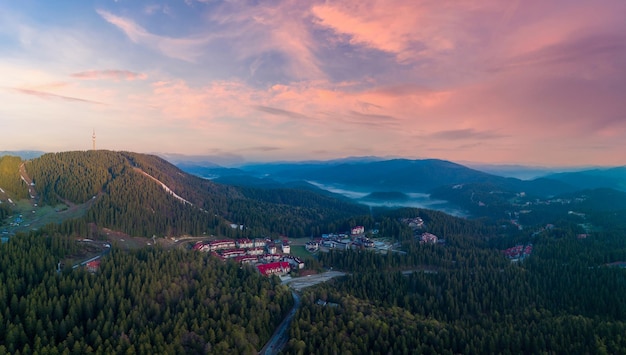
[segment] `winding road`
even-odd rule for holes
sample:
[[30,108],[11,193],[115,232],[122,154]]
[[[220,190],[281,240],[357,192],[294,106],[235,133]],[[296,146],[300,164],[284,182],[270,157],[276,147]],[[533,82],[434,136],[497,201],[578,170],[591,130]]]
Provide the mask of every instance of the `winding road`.
[[294,317],[301,304],[300,297],[295,291],[292,291],[292,295],[294,298],[294,305],[289,313],[281,323],[272,336],[268,342],[259,352],[259,354],[266,355],[273,355],[278,353],[283,347],[287,343],[288,339],[286,332]]
[[259,351],[259,354],[266,355],[273,355],[278,353],[286,345],[288,338],[287,330],[301,304],[300,296],[296,292],[295,290],[300,291],[304,288],[312,286],[329,280],[335,277],[346,275],[345,273],[337,271],[328,271],[324,273],[294,278],[283,281],[283,284],[289,285],[292,290],[292,294],[294,298],[294,305],[289,313],[281,323],[265,346]]

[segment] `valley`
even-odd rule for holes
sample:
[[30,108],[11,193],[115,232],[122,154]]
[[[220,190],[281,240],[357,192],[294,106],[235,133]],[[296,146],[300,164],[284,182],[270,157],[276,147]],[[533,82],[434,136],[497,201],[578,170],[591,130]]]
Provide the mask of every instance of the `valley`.
[[[500,348],[512,353],[578,351],[619,353],[626,346],[622,339],[609,335],[626,331],[626,304],[620,295],[626,292],[626,275],[621,267],[626,259],[626,204],[623,192],[609,188],[575,189],[551,180],[521,181],[482,176],[449,163],[433,162],[443,184],[430,189],[382,188],[383,182],[368,184],[363,176],[351,175],[361,182],[347,186],[349,176],[341,175],[342,183],[325,177],[322,183],[286,179],[301,174],[280,169],[281,181],[237,176],[237,184],[230,185],[189,175],[158,157],[128,152],[91,151],[47,154],[30,161],[0,158],[0,193],[3,241],[0,247],[0,326],[6,331],[0,337],[0,349],[9,352],[33,347],[42,352],[71,348],[78,352],[104,352],[313,353],[416,352],[425,353],[491,353]],[[29,302],[47,324],[36,325],[20,319],[34,319],[24,303]],[[424,173],[431,162],[412,163]],[[422,175],[412,174],[415,186],[421,186]],[[44,311],[48,299],[55,311]],[[447,168],[465,171],[457,176]],[[395,170],[406,162],[392,162]]]

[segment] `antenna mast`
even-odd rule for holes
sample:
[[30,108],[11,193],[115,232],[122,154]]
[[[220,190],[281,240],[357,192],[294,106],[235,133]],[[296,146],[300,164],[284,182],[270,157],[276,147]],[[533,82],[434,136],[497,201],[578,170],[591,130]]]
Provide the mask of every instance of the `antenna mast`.
[[93,129],[92,138],[92,148],[95,152],[96,148],[96,139],[95,128]]

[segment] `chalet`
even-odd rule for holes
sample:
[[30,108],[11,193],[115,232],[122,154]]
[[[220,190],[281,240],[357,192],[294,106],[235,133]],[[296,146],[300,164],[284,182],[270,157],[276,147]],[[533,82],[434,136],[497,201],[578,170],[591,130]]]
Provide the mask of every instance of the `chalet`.
[[258,239],[254,239],[253,246],[254,247],[265,247],[267,243],[264,239],[262,239],[256,238]]
[[351,229],[351,235],[359,235],[364,233],[365,231],[364,226],[356,226]]
[[282,253],[285,254],[289,254],[290,252],[290,246],[288,242],[284,241],[282,244]]
[[291,265],[287,262],[273,262],[267,264],[257,265],[258,270],[261,274],[266,276],[277,275],[281,276],[286,274],[291,271]]
[[238,248],[242,248],[245,249],[254,247],[254,243],[252,240],[245,238],[243,239],[238,239],[236,243]]
[[242,264],[257,263],[258,261],[258,257],[249,255],[243,255],[235,257],[235,261],[236,261]]
[[342,250],[346,250],[349,248],[350,244],[351,243],[346,243],[338,241],[331,241],[329,242],[324,244],[324,245],[329,247],[330,248],[334,248]]
[[303,260],[298,257],[292,256],[283,256],[282,261],[288,262],[293,268],[302,269],[303,269],[305,265]]
[[274,243],[269,243],[271,244],[267,244],[266,249],[267,247],[267,252],[270,254],[276,254],[277,252],[277,248]]
[[233,249],[237,246],[234,240],[215,240],[217,241],[212,241],[208,243],[210,251],[213,251],[227,249]]
[[258,248],[253,248],[249,249],[246,251],[247,255],[260,255],[264,254],[264,248],[260,247],[256,247]]
[[197,242],[197,244],[196,242],[192,248],[192,250],[196,250],[199,251],[206,245],[202,242]]
[[531,255],[533,250],[533,244],[529,244],[525,246],[523,245],[517,245],[513,247],[507,249],[503,251],[505,256],[512,261],[516,261],[523,260],[527,257]]
[[85,264],[87,271],[94,273],[98,271],[100,266],[100,262],[102,262],[98,259],[89,262]]
[[320,244],[317,242],[307,242],[305,245],[305,249],[310,252],[315,252],[319,250],[319,248]]
[[421,243],[426,243],[435,244],[438,242],[438,238],[436,235],[426,232],[421,235]]
[[242,249],[228,249],[230,250],[226,250],[222,251],[222,256],[226,258],[234,258],[238,256],[246,255],[246,250]]
[[409,227],[413,229],[421,228],[424,226],[424,222],[421,217],[416,217],[414,218],[402,218],[400,221],[404,223],[408,224]]
[[261,256],[260,255],[259,259],[265,261],[265,262],[280,261],[282,257],[282,255],[278,254],[265,254]]

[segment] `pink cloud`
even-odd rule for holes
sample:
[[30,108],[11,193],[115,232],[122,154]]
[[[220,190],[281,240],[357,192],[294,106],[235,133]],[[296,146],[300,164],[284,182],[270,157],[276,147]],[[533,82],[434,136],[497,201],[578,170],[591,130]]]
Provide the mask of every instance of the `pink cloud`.
[[[379,154],[436,156],[451,159],[555,163],[598,156],[596,147],[619,146],[619,139],[626,139],[625,105],[622,98],[626,88],[623,64],[626,60],[625,25],[621,17],[623,5],[607,6],[608,1],[593,5],[583,2],[508,2],[492,1],[440,2],[397,0],[389,2],[367,0],[357,1],[307,3],[290,1],[273,4],[246,5],[238,2],[226,3],[207,16],[216,26],[216,37],[227,38],[236,62],[244,63],[253,77],[265,68],[280,65],[270,61],[279,56],[281,66],[289,75],[271,80],[267,86],[249,85],[245,78],[191,84],[183,79],[170,79],[153,85],[151,94],[136,102],[147,102],[162,113],[162,120],[188,123],[189,128],[219,130],[224,138],[231,135],[241,146],[280,147],[301,151],[314,146],[320,151],[331,151],[349,147],[356,149],[374,141]],[[101,15],[124,31],[132,41],[167,52],[184,46],[174,40],[154,35],[127,19]],[[321,57],[328,45],[350,47],[347,56],[362,50],[365,68],[354,67],[350,75],[333,77],[328,69],[343,52],[331,57]],[[189,47],[194,58],[199,58],[202,46],[198,42]],[[388,69],[391,76],[375,75],[369,66]],[[623,158],[614,147],[603,160]],[[577,146],[589,147],[589,152],[582,153]],[[208,38],[199,33],[196,38]]]
[[327,77],[321,68],[322,62],[316,55],[316,49],[320,46],[311,30],[309,3],[294,1],[274,2],[261,2],[255,5],[243,2],[227,2],[216,11],[212,13],[209,18],[215,24],[224,37],[228,38],[230,46],[238,60],[254,59],[250,69],[253,75],[262,66],[273,66],[276,64],[264,59],[266,54],[280,53],[285,61],[283,70],[296,80],[307,80],[322,79]]
[[311,10],[318,25],[331,29],[339,35],[346,36],[349,43],[363,46],[394,54],[399,62],[409,63],[442,56],[476,43],[478,37],[472,36],[479,27],[473,22],[473,18],[481,14],[498,12],[506,9],[506,4],[492,1],[467,1],[450,3],[446,1],[433,2],[408,0],[365,0],[363,1],[327,2],[313,6]]
[[91,70],[87,71],[79,72],[69,75],[72,77],[85,80],[104,80],[102,79],[119,81],[122,80],[145,80],[147,77],[147,75],[142,73],[137,73],[125,70]]
[[75,102],[89,103],[92,104],[103,105],[103,103],[97,101],[76,97],[55,94],[47,92],[29,89],[23,88],[13,88],[14,91],[23,94],[37,97],[43,99],[51,99]]

